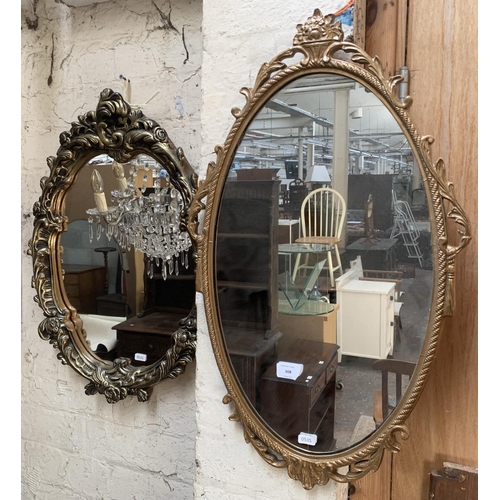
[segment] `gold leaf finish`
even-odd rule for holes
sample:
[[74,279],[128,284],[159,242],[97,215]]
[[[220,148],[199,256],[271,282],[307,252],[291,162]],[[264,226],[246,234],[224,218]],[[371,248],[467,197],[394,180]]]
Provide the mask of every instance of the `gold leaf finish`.
[[[330,479],[339,482],[350,482],[378,469],[385,452],[397,453],[401,448],[401,440],[408,439],[408,430],[404,424],[422,393],[435,353],[444,316],[452,313],[452,300],[454,259],[470,240],[469,221],[455,197],[452,184],[447,181],[443,161],[432,162],[430,147],[433,139],[418,134],[407,112],[413,101],[409,96],[401,101],[396,93],[399,76],[385,80],[379,58],[370,56],[355,44],[345,41],[340,22],[335,22],[332,15],[324,16],[316,9],[313,15],[304,24],[298,25],[293,47],[281,52],[268,63],[262,65],[252,88],[242,88],[241,93],[247,98],[243,109],[232,108],[235,121],[223,145],[216,147],[217,160],[211,163],[190,215],[192,221],[205,208],[204,224],[201,233],[195,235],[200,252],[199,290],[203,292],[208,325],[215,358],[228,392],[222,402],[235,406],[229,420],[241,423],[245,441],[253,446],[260,456],[273,467],[286,468],[290,477],[301,482],[305,489],[327,484]],[[434,217],[431,226],[435,267],[435,284],[429,324],[421,356],[409,387],[395,411],[374,433],[350,448],[334,453],[315,453],[302,450],[284,440],[271,430],[256,412],[240,388],[226,349],[219,317],[214,268],[215,262],[214,242],[216,237],[217,221],[224,185],[234,154],[248,126],[267,100],[286,85],[299,77],[316,73],[342,75],[359,82],[376,95],[391,112],[412,145],[422,175],[431,213]],[[451,219],[458,226],[459,242],[456,246],[450,244],[446,222]],[[285,60],[302,53],[303,59],[289,66]]]
[[[101,93],[96,111],[89,111],[72,124],[70,130],[59,134],[60,146],[55,157],[47,158],[50,175],[41,179],[42,194],[33,207],[34,221],[33,237],[29,241],[28,253],[33,257],[33,272],[32,285],[36,292],[34,300],[40,305],[46,318],[40,323],[38,331],[41,338],[48,341],[59,351],[58,358],[63,364],[69,365],[90,382],[85,387],[86,395],[103,394],[109,403],[115,403],[131,395],[136,396],[139,401],[148,401],[152,386],[165,379],[177,377],[194,358],[196,346],[196,311],[194,305],[190,314],[181,323],[172,337],[172,346],[159,361],[149,366],[139,367],[131,366],[129,358],[118,358],[113,362],[103,361],[91,352],[81,320],[76,311],[69,303],[64,290],[60,242],[61,234],[66,230],[67,218],[63,212],[63,200],[68,190],[72,186],[81,167],[94,156],[105,153],[118,162],[126,162],[141,152],[151,155],[167,170],[171,182],[180,193],[184,202],[184,210],[180,215],[180,231],[187,230],[189,207],[195,196],[197,185],[197,177],[187,161],[181,148],[175,147],[165,130],[138,110],[133,110],[120,94],[110,89],[104,89]],[[190,223],[196,224],[196,216]]]

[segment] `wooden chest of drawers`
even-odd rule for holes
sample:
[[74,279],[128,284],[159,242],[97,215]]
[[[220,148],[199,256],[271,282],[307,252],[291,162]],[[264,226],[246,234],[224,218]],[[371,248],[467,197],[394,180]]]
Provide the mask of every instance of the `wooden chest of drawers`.
[[131,359],[133,365],[138,366],[151,364],[162,358],[171,346],[171,336],[179,327],[179,322],[187,315],[179,313],[154,312],[142,317],[133,317],[113,327],[117,332],[117,357],[126,357]]
[[225,329],[225,338],[232,365],[245,393],[254,407],[259,411],[260,407],[260,395],[258,391],[259,380],[261,376],[271,364],[275,362],[277,357],[276,346],[282,334],[278,332],[272,335],[269,339],[265,339],[261,332],[243,329]]
[[64,285],[67,296],[71,304],[79,313],[86,314],[97,314],[97,303],[96,298],[104,294],[105,288],[106,271],[105,266],[71,264],[63,264],[64,278]]
[[[338,361],[337,353],[339,345],[305,340],[296,340],[263,375],[260,382],[261,396],[261,415],[268,424],[285,439],[293,444],[298,444],[298,437],[300,433],[312,434],[317,436],[317,445],[304,447],[313,451],[332,451],[335,443],[334,431],[336,372]],[[276,366],[278,361],[283,361],[304,364],[303,373],[295,380],[276,377]]]

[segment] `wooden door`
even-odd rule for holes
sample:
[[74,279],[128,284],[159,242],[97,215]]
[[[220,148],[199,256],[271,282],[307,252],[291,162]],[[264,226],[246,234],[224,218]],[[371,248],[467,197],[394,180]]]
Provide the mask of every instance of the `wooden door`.
[[[431,471],[442,469],[444,462],[452,462],[471,467],[478,467],[478,357],[478,322],[477,182],[478,158],[477,125],[478,7],[476,2],[453,0],[449,1],[419,2],[408,0],[406,63],[410,71],[410,93],[415,103],[410,112],[419,133],[423,135],[430,134],[436,139],[432,151],[444,160],[449,178],[454,183],[456,196],[470,218],[473,240],[456,261],[456,304],[454,316],[445,320],[443,333],[425,390],[407,422],[411,437],[404,443],[401,452],[393,456],[386,456],[380,470],[355,483],[356,492],[349,497],[353,500],[423,500],[429,498]],[[366,49],[369,54],[380,56],[381,60],[392,58],[395,50],[377,41],[390,27],[379,20],[380,24],[367,28]],[[378,1],[378,12],[382,12],[385,2]],[[388,23],[394,22],[395,15],[386,15]],[[387,53],[374,50],[385,46]]]

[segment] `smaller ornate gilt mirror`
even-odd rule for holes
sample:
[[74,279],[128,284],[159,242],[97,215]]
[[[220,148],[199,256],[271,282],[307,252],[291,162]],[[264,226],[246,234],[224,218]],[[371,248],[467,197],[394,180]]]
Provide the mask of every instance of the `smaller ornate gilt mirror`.
[[196,247],[188,231],[188,211],[196,190],[197,179],[181,148],[176,148],[162,127],[129,105],[119,93],[106,89],[101,92],[98,108],[79,117],[69,131],[61,134],[57,156],[47,158],[50,175],[41,179],[42,195],[34,207],[34,232],[29,244],[29,252],[33,258],[35,298],[46,316],[39,326],[39,335],[59,350],[58,357],[89,381],[85,388],[87,394],[103,394],[111,404],[133,394],[141,401],[148,400],[154,385],[167,378],[176,378],[194,358],[196,345],[195,277]]
[[[447,181],[442,160],[431,160],[432,137],[418,135],[408,113],[412,98],[398,99],[396,92],[400,77],[384,79],[379,61],[345,40],[340,21],[316,11],[298,30],[293,46],[262,66],[253,88],[241,89],[247,100],[243,109],[232,108],[236,120],[224,145],[216,148],[217,157],[197,191],[191,217],[206,207],[203,232],[196,237],[201,257],[200,291],[204,294],[209,329],[215,356],[228,393],[223,402],[235,405],[230,419],[242,423],[245,438],[271,466],[284,468],[307,489],[330,481],[349,482],[377,469],[385,451],[397,452],[409,432],[404,424],[422,392],[436,348],[443,318],[453,312],[454,258],[470,241],[468,220],[455,198],[452,184]],[[454,221],[458,234],[457,245],[450,244],[446,222]]]

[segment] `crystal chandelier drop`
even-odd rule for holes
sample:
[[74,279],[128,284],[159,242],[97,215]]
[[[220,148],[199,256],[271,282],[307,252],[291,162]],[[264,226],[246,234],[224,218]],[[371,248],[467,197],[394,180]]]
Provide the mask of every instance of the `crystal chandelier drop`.
[[[98,241],[104,231],[109,240],[114,237],[123,250],[135,249],[145,254],[148,258],[147,271],[149,277],[153,276],[155,266],[160,267],[163,279],[172,274],[179,274],[179,266],[189,267],[189,252],[192,242],[188,232],[180,230],[181,214],[184,209],[184,202],[178,190],[173,186],[165,169],[150,157],[144,159],[141,155],[130,163],[130,175],[126,178],[123,164],[113,161],[112,169],[119,188],[111,192],[111,206],[107,205],[104,189],[104,182],[98,170],[94,170],[91,177],[91,184],[97,208],[88,209],[89,235],[91,242],[95,236]],[[151,177],[153,188],[146,186]]]

